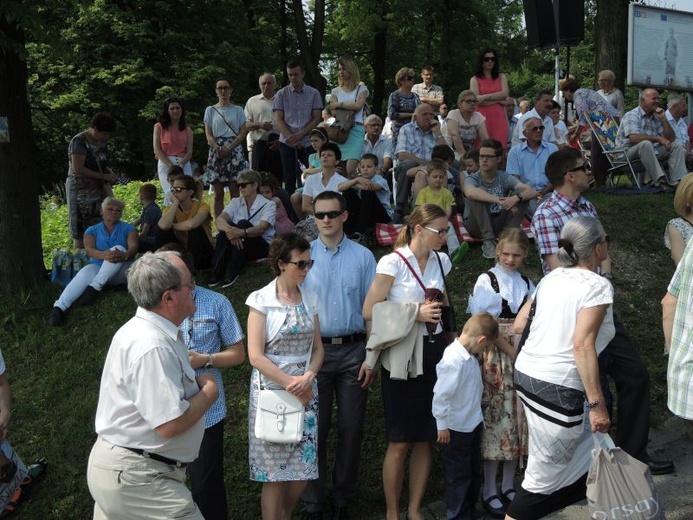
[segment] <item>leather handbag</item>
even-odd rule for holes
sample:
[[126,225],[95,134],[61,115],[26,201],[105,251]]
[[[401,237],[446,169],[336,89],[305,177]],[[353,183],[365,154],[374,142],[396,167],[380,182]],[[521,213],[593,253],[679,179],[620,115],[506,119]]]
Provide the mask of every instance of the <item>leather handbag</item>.
[[291,444],[300,442],[303,436],[305,413],[304,405],[292,394],[285,390],[260,389],[259,391],[257,411],[254,428],[255,437],[268,443]]

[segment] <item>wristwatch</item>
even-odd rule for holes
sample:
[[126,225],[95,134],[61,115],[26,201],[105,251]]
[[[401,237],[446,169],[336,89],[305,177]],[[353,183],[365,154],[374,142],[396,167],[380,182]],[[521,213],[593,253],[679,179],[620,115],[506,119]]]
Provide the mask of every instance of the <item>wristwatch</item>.
[[519,193],[514,194],[516,195],[520,203],[521,202],[523,201],[522,195]]
[[212,354],[210,354],[208,358],[208,361],[205,363],[204,368],[213,368],[214,366],[214,359]]

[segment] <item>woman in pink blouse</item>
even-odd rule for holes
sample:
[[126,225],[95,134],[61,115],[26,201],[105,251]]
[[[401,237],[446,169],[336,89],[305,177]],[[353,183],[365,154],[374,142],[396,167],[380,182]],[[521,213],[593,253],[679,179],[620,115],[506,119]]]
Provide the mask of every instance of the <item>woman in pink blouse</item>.
[[509,94],[509,88],[506,75],[499,72],[499,64],[496,51],[492,49],[485,49],[480,53],[475,70],[475,74],[470,80],[470,88],[477,96],[478,102],[477,111],[486,118],[486,125],[491,139],[495,139],[503,143],[507,143],[508,121],[504,111],[504,103]]
[[187,126],[185,118],[185,110],[180,100],[174,97],[170,97],[164,101],[163,107],[153,131],[153,150],[158,162],[157,172],[164,195],[164,205],[171,205],[171,187],[167,179],[168,170],[174,165],[180,166],[186,175],[192,176],[190,161],[193,149],[193,135],[191,129]]

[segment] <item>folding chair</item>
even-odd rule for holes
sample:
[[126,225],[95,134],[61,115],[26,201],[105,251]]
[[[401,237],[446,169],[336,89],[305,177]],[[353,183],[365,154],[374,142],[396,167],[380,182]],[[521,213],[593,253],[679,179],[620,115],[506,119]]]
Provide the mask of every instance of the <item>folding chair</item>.
[[609,115],[603,112],[594,110],[584,112],[590,127],[610,164],[610,168],[608,169],[607,184],[614,187],[614,177],[618,175],[629,175],[634,184],[641,189],[641,184],[632,162],[628,157],[626,147],[616,148],[616,135],[618,130],[618,126],[614,119]]

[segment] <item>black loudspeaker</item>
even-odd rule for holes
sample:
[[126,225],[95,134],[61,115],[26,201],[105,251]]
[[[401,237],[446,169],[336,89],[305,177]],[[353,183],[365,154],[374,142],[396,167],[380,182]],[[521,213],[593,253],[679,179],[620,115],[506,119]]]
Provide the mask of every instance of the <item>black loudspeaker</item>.
[[558,43],[562,45],[576,44],[584,39],[584,0],[534,0],[523,0],[525,22],[527,30],[528,44],[530,48],[538,47],[542,48],[553,47]]
[[581,42],[584,38],[584,23],[585,17],[584,0],[554,0],[554,17],[557,22],[557,33],[559,45],[572,45]]
[[554,19],[554,8],[551,0],[523,0],[525,22],[527,30],[528,45],[531,49],[538,47],[543,48],[555,46],[556,42],[556,29]]

